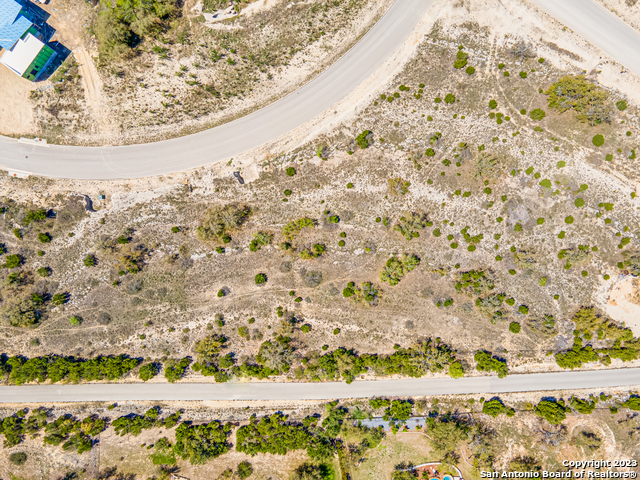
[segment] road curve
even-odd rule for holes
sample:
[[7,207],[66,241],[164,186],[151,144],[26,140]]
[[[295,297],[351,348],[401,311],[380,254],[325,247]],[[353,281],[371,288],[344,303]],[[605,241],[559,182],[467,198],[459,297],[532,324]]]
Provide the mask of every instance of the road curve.
[[592,0],[528,0],[564,25],[568,27],[594,46],[615,60],[636,75],[640,77],[640,33],[596,1]]
[[191,135],[149,144],[111,147],[39,146],[19,143],[14,139],[0,136],[0,164],[6,168],[48,177],[99,180],[143,177],[170,173],[206,165],[232,157],[276,139],[319,115],[350,93],[387,61],[412,32],[432,4],[434,0],[396,0],[384,15],[353,48],[321,74],[298,90],[258,111],[226,124]]
[[635,386],[640,385],[640,368],[625,369],[512,375],[502,379],[495,377],[469,377],[460,379],[444,378],[430,378],[372,381],[357,381],[351,384],[334,382],[326,383],[282,383],[256,382],[213,384],[176,383],[132,384],[37,385],[0,387],[0,403],[30,403],[115,401],[196,401],[229,400],[247,401],[252,400],[321,400],[351,398],[364,398],[383,395],[388,396],[409,396],[467,394],[496,394],[514,392],[590,389]]
[[[316,78],[298,90],[278,101],[249,115],[224,125],[188,136],[149,144],[113,147],[36,146],[19,143],[14,139],[0,136],[0,166],[45,177],[102,180],[140,177],[171,173],[214,163],[235,156],[273,140],[302,125],[329,108],[351,92],[382,65],[399,47],[426,13],[434,0],[397,0],[381,19],[349,52]],[[593,0],[528,0],[640,77],[640,34]]]

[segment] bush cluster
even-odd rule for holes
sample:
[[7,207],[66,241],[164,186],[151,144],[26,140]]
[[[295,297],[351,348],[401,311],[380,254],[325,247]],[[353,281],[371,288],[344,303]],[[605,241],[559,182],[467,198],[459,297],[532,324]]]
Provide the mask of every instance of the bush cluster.
[[603,123],[609,123],[611,120],[611,107],[609,103],[609,95],[605,90],[600,88],[597,84],[586,79],[584,75],[564,76],[548,88],[545,93],[548,97],[548,103],[549,107],[557,110],[562,113],[568,110],[575,110],[578,121],[587,122],[592,125]]
[[384,268],[380,273],[380,277],[381,281],[386,282],[393,286],[398,284],[401,279],[408,273],[417,267],[420,263],[420,259],[415,255],[407,255],[405,254],[398,258],[394,256],[388,259]]
[[53,383],[64,381],[76,383],[82,380],[90,381],[95,380],[115,380],[123,376],[140,364],[140,359],[129,358],[124,355],[113,357],[105,357],[101,356],[90,359],[84,359],[71,356],[66,357],[50,355],[51,356],[35,357],[30,359],[20,356],[10,357],[0,365],[3,372],[9,374],[9,382],[18,385],[36,381],[40,383],[49,380]]
[[507,365],[505,360],[494,357],[489,353],[485,351],[477,351],[474,356],[474,359],[477,363],[477,367],[476,367],[478,371],[495,372],[500,379],[508,375],[508,370]]

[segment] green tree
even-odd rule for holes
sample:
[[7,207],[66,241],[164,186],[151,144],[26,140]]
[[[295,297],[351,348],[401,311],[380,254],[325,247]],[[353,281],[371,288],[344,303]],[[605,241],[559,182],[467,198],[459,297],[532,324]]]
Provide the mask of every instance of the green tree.
[[253,473],[253,467],[250,462],[246,461],[244,461],[237,465],[237,472],[241,479],[243,480],[249,478]]
[[490,353],[483,351],[477,351],[474,358],[477,363],[477,370],[480,371],[495,372],[500,379],[508,375],[508,369],[506,363],[506,361],[492,356]]
[[327,466],[322,464],[319,465],[311,463],[304,463],[296,468],[292,474],[289,480],[329,480],[333,478],[333,474]]
[[434,456],[440,459],[444,459],[446,455],[456,451],[461,442],[467,440],[469,431],[469,427],[458,421],[448,416],[435,418],[429,417],[426,421],[426,425],[429,443],[434,452]]
[[183,422],[176,430],[176,442],[173,448],[175,455],[185,460],[189,460],[190,464],[197,465],[203,464],[210,460],[226,453],[230,450],[231,446],[227,439],[231,431],[231,424],[222,425],[219,421],[214,421],[207,424],[193,425]]
[[144,365],[140,367],[139,374],[139,378],[145,382],[151,379],[157,375],[159,371],[158,365],[152,362]]
[[460,362],[452,362],[449,367],[448,374],[453,378],[462,378],[464,375],[464,370]]
[[174,383],[179,380],[184,376],[185,372],[191,361],[187,356],[179,361],[172,359],[167,360],[164,365],[164,373],[165,377],[170,383]]
[[495,418],[504,413],[509,416],[513,416],[515,414],[515,410],[511,408],[505,406],[500,399],[496,397],[490,400],[484,402],[483,406],[482,413],[487,414]]
[[557,425],[561,424],[566,418],[565,407],[557,402],[552,400],[541,400],[536,406],[534,410],[535,414],[540,417],[546,419],[549,423]]

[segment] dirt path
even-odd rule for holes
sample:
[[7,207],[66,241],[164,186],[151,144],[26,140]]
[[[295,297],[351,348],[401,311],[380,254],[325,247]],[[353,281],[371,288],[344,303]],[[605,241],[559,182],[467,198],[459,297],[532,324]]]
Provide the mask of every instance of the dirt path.
[[106,110],[102,95],[103,83],[98,73],[94,63],[89,53],[83,48],[77,48],[73,53],[79,65],[79,70],[81,77],[82,83],[85,93],[85,99],[93,117],[95,122],[102,128],[108,125]]

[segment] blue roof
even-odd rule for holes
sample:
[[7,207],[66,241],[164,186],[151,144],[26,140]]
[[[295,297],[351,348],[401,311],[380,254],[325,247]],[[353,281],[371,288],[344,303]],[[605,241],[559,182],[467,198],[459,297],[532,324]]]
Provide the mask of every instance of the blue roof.
[[31,26],[32,22],[20,14],[22,8],[21,4],[13,0],[0,0],[0,47],[8,50],[12,48],[14,44],[18,41]]

